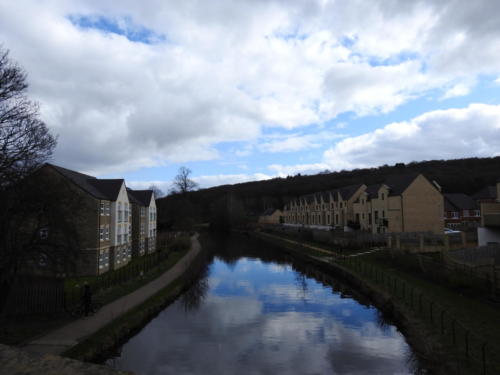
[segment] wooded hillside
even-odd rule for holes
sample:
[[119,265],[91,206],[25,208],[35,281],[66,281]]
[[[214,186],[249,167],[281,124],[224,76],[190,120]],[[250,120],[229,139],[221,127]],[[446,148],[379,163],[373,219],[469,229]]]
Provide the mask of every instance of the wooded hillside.
[[410,164],[399,163],[393,166],[386,165],[376,168],[369,168],[312,175],[299,175],[262,181],[249,182],[231,185],[224,185],[192,192],[182,195],[171,195],[157,201],[160,214],[160,224],[175,221],[175,216],[188,204],[187,209],[192,216],[205,221],[209,220],[214,205],[230,196],[232,201],[240,201],[248,215],[256,215],[270,207],[281,208],[289,199],[304,194],[332,189],[353,184],[361,183],[370,184],[383,182],[385,178],[391,175],[415,172],[423,173],[428,179],[436,181],[446,193],[461,193],[472,194],[485,186],[495,184],[500,177],[500,157],[492,158],[472,158],[448,160],[438,160],[408,163]]

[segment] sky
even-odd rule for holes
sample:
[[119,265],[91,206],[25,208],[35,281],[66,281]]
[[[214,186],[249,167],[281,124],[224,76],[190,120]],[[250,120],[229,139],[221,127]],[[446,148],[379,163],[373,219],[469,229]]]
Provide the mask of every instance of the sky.
[[210,1],[120,0],[57,1],[53,0],[0,0],[0,43],[28,73],[29,96],[40,104],[40,116],[59,141],[51,162],[102,178],[125,178],[129,187],[146,188],[152,183],[167,191],[180,166],[187,166],[200,187],[305,174],[425,160],[500,156],[500,1],[494,0],[365,0],[216,0]]

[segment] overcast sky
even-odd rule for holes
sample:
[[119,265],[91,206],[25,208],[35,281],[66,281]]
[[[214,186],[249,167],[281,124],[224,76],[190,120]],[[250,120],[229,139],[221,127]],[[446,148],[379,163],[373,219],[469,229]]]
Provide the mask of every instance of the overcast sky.
[[194,177],[203,187],[280,176],[425,160],[500,155],[500,0],[455,1],[333,0],[281,0],[145,1],[121,0],[51,1],[0,0],[0,43],[11,52],[10,56],[28,71],[31,97],[40,103],[41,117],[59,138],[53,163],[103,177],[126,177],[129,186],[142,187],[153,181],[165,190],[181,164],[192,169]]

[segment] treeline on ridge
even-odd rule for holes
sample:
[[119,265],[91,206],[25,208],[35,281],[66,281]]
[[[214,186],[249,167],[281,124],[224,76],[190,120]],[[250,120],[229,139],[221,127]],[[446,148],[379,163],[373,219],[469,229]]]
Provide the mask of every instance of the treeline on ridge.
[[248,217],[255,217],[269,207],[280,208],[289,200],[297,196],[359,183],[371,184],[383,182],[387,177],[395,174],[422,173],[429,179],[437,182],[445,193],[463,193],[472,194],[486,186],[495,184],[500,177],[500,156],[489,158],[469,158],[449,160],[437,160],[396,164],[392,166],[386,165],[375,168],[367,168],[336,172],[324,172],[313,175],[298,175],[267,180],[219,186],[190,192],[185,194],[174,194],[158,200],[157,204],[159,208],[159,226],[165,228],[190,226],[194,223],[215,221],[214,215],[219,217],[224,209],[232,211],[224,218],[224,222],[234,215],[234,206],[239,213],[243,212]]

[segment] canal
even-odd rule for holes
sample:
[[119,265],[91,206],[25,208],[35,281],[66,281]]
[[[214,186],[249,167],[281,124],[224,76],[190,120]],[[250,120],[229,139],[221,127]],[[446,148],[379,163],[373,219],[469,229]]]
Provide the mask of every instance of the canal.
[[138,374],[413,374],[422,372],[404,337],[395,326],[386,321],[378,310],[333,277],[302,264],[265,244],[242,237],[206,240],[207,256],[206,264],[191,288],[153,319],[118,350],[106,363],[115,368],[134,371]]

